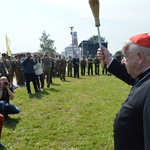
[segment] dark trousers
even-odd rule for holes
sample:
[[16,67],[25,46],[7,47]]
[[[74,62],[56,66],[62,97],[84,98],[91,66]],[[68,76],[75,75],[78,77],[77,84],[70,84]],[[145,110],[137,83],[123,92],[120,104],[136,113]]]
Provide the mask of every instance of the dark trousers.
[[21,85],[24,84],[25,80],[24,74],[23,70],[16,70],[16,74],[17,84]]
[[54,83],[52,82],[53,72],[54,70],[51,66],[50,75],[50,83]]
[[68,77],[72,77],[72,67],[69,68],[68,66],[67,71],[67,75]]
[[86,67],[85,66],[81,66],[81,75],[85,75],[85,71]]
[[34,88],[35,92],[38,92],[38,90],[36,81],[36,77],[35,73],[32,73],[28,74],[24,73],[26,80],[26,86],[28,93],[31,93],[30,82],[32,81]]
[[99,65],[96,65],[95,63],[95,75],[99,75]]
[[104,65],[103,67],[102,74],[106,74],[107,76],[107,70],[108,72],[107,67],[107,65]]
[[1,100],[0,103],[0,114],[4,114],[3,115],[5,119],[8,117],[8,114],[16,114],[20,113],[20,109],[16,106],[12,104],[6,103],[5,100]]
[[92,76],[93,74],[93,68],[94,67],[90,66],[88,68],[88,75],[90,75],[90,71]]
[[44,86],[44,81],[43,74],[39,75],[36,75],[36,80],[38,89],[42,88],[43,90]]
[[79,78],[79,66],[74,66],[74,78],[77,77]]
[[60,70],[59,68],[59,77],[61,81],[62,79],[65,80],[65,69],[61,68]]
[[50,86],[50,72],[51,74],[50,70],[43,70],[43,77],[45,81],[45,75],[46,77],[47,86]]

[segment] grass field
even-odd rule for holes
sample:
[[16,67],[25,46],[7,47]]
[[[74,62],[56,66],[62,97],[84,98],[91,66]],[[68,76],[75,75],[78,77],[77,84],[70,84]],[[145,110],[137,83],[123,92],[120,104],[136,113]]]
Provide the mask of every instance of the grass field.
[[[50,89],[46,88],[41,92],[36,94],[28,95],[25,87],[19,88],[15,90],[15,98],[10,102],[20,107],[21,113],[17,115],[10,115],[10,120],[6,121],[3,128],[2,135],[2,140],[7,150],[113,150],[113,121],[116,114],[120,108],[122,103],[127,96],[131,87],[127,85],[113,76],[86,76],[78,78],[73,78],[67,77],[65,82],[59,80],[59,78],[54,78]],[[33,93],[34,91],[32,86]]]

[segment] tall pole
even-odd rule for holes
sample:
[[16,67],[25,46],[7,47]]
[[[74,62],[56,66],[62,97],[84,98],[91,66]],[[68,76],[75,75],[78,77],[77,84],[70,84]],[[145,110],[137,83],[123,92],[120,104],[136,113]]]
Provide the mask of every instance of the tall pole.
[[75,27],[71,26],[70,29],[71,29],[71,33],[70,31],[72,38],[72,51],[73,53],[72,52],[74,58],[74,49],[73,36],[73,28]]

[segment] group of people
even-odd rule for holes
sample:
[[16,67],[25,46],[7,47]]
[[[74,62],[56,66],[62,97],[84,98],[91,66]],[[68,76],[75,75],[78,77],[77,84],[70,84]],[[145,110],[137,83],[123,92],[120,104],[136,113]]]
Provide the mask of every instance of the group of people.
[[[88,75],[93,75],[94,73],[93,72],[95,71],[95,75],[100,75],[100,62],[96,54],[95,59],[90,56],[86,59],[84,55],[81,59],[79,59],[77,53],[73,59],[70,55],[68,59],[66,59],[60,55],[57,55],[56,58],[52,58],[49,53],[50,52],[46,52],[43,56],[39,56],[38,54],[33,54],[32,56],[29,52],[27,53],[14,56],[14,58],[8,57],[6,53],[3,53],[0,62],[0,76],[6,76],[10,84],[10,86],[13,86],[13,80],[15,75],[16,81],[19,86],[26,85],[27,90],[28,94],[33,93],[31,92],[30,83],[32,80],[35,92],[39,92],[39,91],[44,89],[44,84],[47,84],[47,88],[49,88],[52,83],[52,78],[55,77],[59,77],[61,81],[65,81],[66,80],[66,76],[69,77],[79,78],[80,73],[82,76],[86,75],[86,71]],[[107,74],[107,68],[105,65],[102,69],[102,74]],[[46,80],[46,82],[43,81]]]
[[[89,75],[94,75],[94,69],[95,71],[95,75],[100,75],[100,59],[99,61],[98,57],[96,53],[95,58],[92,58],[90,55],[87,59],[84,55],[80,60],[77,56],[76,54],[74,59],[73,57],[72,63],[70,58],[69,57],[68,64],[68,69],[67,67],[68,73],[68,77],[70,73],[71,75],[72,77],[72,68],[74,68],[74,78],[77,78],[75,77],[79,78],[79,74],[81,74],[83,76],[87,75],[86,74],[86,70],[89,77]],[[107,74],[108,72],[107,73],[107,68],[104,66],[102,66],[102,74]],[[80,72],[79,68],[81,69],[81,73]],[[72,65],[69,64],[73,63],[72,64]]]
[[[97,66],[99,65],[99,61],[103,61],[108,71],[126,83],[133,86],[126,100],[122,103],[122,107],[116,116],[114,122],[114,150],[150,150],[150,36],[146,33],[142,33],[134,36],[128,39],[123,46],[122,50],[124,57],[121,62],[112,57],[109,52],[106,48],[102,46],[101,49],[98,49],[97,56]],[[28,93],[31,93],[30,88],[28,84],[32,80],[34,85],[36,93],[39,89],[35,85],[37,84],[35,78],[34,74],[36,69],[41,68],[41,63],[46,64],[45,69],[40,72],[37,71],[39,76],[42,74],[51,78],[47,78],[47,88],[52,81],[51,75],[53,74],[49,69],[53,67],[54,60],[52,59],[46,54],[42,60],[38,57],[35,56],[33,59],[30,54],[29,52],[21,63],[23,67]],[[7,117],[9,113],[18,113],[20,112],[19,108],[9,103],[9,99],[14,97],[13,93],[8,86],[8,82],[7,78],[9,69],[7,71],[5,64],[0,61],[0,65],[4,67],[6,75],[0,78],[0,122],[0,133],[1,133],[3,122],[5,117]],[[70,58],[66,61],[59,56],[57,60],[58,69],[58,73],[61,80],[65,80],[63,67],[59,66],[63,66],[65,67],[68,62],[68,67],[74,68],[74,77],[79,79],[79,64],[81,67],[81,75],[85,75],[85,68],[87,63],[84,57],[80,60],[76,57],[72,59]],[[68,76],[72,76],[72,70],[67,68],[68,72]],[[45,87],[44,86],[43,77],[41,77],[41,88]],[[95,62],[90,58],[88,59],[89,64]],[[88,71],[88,75],[92,74],[92,69]],[[95,69],[95,70],[99,71],[99,68]],[[1,69],[0,71],[1,75],[2,75]],[[98,74],[100,72],[95,72]],[[10,81],[11,84],[11,78]]]

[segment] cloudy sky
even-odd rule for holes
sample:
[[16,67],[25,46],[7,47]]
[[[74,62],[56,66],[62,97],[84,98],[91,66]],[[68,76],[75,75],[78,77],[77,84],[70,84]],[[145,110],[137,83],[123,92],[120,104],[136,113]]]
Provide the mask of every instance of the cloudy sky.
[[[6,47],[5,36],[6,34],[11,42],[11,49],[12,53],[22,52],[26,52],[28,51],[33,52],[38,51],[40,42],[39,38],[40,38],[44,30],[46,31],[46,34],[50,34],[50,39],[55,41],[54,45],[59,53],[65,50],[63,49],[71,44],[70,26],[73,26],[78,35],[78,44],[83,40],[87,40],[92,36],[97,34],[97,32],[91,10],[89,6],[88,0],[0,0],[1,3],[0,8],[0,48],[0,52],[6,52]],[[111,53],[113,53],[118,50],[121,50],[122,46],[127,39],[133,35],[145,32],[150,32],[150,1],[148,0],[136,1],[138,0],[100,0],[100,20],[101,24],[100,28],[101,36],[105,37],[109,44],[108,47]]]

